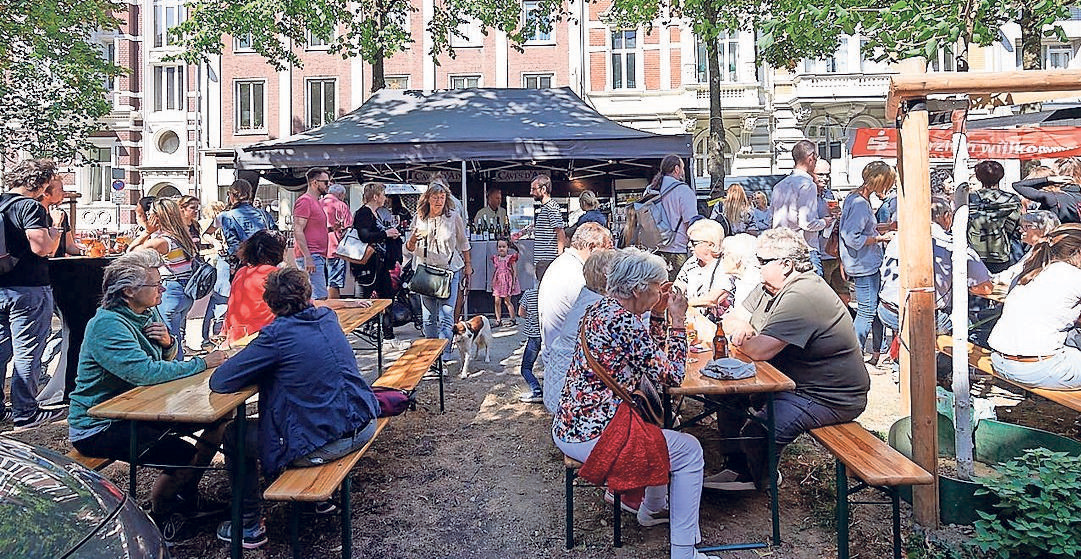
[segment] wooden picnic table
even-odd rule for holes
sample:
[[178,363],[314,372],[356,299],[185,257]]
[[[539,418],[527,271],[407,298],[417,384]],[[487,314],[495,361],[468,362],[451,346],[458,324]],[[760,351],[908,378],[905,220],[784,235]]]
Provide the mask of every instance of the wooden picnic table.
[[[391,305],[392,301],[388,299],[379,299],[363,300],[370,302],[370,306],[364,307],[359,306],[361,300],[351,299],[317,300],[314,305],[333,309],[337,315],[340,326],[347,335],[352,333],[368,344],[369,348],[374,349],[377,355],[377,376],[381,376],[383,372],[383,321],[381,315]],[[360,329],[361,326],[378,317],[372,333]]]
[[[762,420],[752,415],[747,415],[748,419],[763,424],[767,432],[766,439],[769,460],[770,484],[770,498],[772,522],[772,545],[779,545],[781,541],[779,523],[779,502],[777,482],[777,469],[778,457],[774,432],[774,393],[794,390],[795,383],[767,361],[753,361],[737,349],[732,347],[730,356],[755,365],[756,373],[753,377],[737,380],[716,380],[701,374],[702,369],[712,360],[712,352],[695,353],[689,352],[684,379],[680,386],[666,388],[665,409],[666,417],[670,417],[671,400],[673,396],[688,397],[702,402],[705,408],[703,412],[683,424],[681,428],[692,424],[726,407],[723,397],[757,394],[765,395],[766,400],[766,419]],[[730,544],[701,548],[702,552],[727,551],[770,547],[765,543],[756,542]]]

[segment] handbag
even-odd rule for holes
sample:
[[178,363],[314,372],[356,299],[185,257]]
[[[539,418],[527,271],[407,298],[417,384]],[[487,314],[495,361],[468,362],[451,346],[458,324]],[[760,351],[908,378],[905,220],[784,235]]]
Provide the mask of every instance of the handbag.
[[363,265],[367,263],[375,252],[373,244],[362,241],[359,237],[358,231],[354,228],[350,228],[339,242],[335,252],[335,256],[352,263]]
[[201,299],[211,293],[217,281],[217,272],[216,267],[205,261],[200,255],[197,254],[192,257],[191,274],[184,288],[185,295],[194,300]]
[[585,334],[585,319],[580,325],[579,340],[583,353],[592,372],[624,402],[630,405],[643,420],[655,426],[664,427],[665,423],[665,417],[662,397],[659,390],[647,376],[643,375],[634,391],[630,392],[624,387],[613,379],[599,362],[595,358],[589,349]]
[[[409,283],[410,290],[421,295],[441,299],[447,299],[451,295],[453,272],[440,267],[422,263],[417,263],[413,276]],[[425,241],[424,255],[427,256],[427,242]]]

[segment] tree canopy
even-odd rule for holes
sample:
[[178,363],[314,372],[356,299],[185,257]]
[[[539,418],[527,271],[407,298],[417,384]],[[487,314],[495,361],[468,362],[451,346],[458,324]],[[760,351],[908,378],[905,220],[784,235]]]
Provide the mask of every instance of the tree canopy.
[[0,158],[7,162],[23,151],[35,157],[50,157],[63,162],[78,160],[89,136],[101,127],[101,119],[113,109],[108,94],[108,81],[125,70],[107,61],[100,44],[90,41],[96,32],[116,29],[119,23],[113,15],[126,9],[118,0],[0,0],[0,84]]

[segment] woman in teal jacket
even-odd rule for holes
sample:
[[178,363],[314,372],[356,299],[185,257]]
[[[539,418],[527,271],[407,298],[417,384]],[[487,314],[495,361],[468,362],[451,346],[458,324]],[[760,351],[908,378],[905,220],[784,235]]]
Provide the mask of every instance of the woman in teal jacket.
[[[73,446],[82,454],[93,457],[129,460],[130,422],[89,416],[87,410],[137,386],[153,385],[196,374],[224,362],[225,354],[219,351],[186,361],[173,361],[177,351],[177,341],[169,332],[156,308],[164,290],[158,268],[163,262],[156,251],[144,249],[125,254],[105,268],[102,305],[88,324],[80,355],[75,388],[70,395],[69,437]],[[139,463],[206,466],[219,446],[223,425],[204,426],[188,424],[181,426],[140,422],[138,426],[138,439],[142,441],[159,441],[140,455]],[[167,525],[174,512],[189,511],[196,506],[198,485],[202,470],[186,468],[164,468],[151,491],[151,513],[168,539],[174,535]],[[165,435],[173,426],[188,432],[206,428],[197,446],[182,440],[176,433]]]

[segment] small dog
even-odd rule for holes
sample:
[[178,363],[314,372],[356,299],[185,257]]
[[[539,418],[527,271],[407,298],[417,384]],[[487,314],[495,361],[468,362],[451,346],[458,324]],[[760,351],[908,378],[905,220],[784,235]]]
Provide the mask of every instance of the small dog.
[[468,320],[460,321],[453,325],[452,330],[453,338],[456,343],[462,362],[462,368],[460,376],[464,378],[468,373],[471,358],[479,356],[480,349],[484,349],[485,363],[490,363],[490,350],[493,343],[493,338],[490,321],[485,316],[475,316]]

